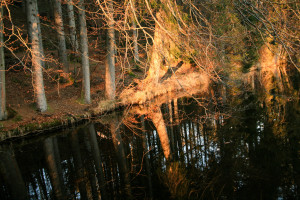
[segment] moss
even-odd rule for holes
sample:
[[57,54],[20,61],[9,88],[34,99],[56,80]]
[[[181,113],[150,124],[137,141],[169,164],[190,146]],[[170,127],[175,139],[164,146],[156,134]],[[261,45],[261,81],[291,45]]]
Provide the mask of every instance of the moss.
[[17,113],[13,108],[9,107],[7,107],[8,119],[14,118],[17,114]]
[[130,71],[127,72],[127,74],[131,77],[135,78],[136,76],[136,74],[132,73],[134,72],[130,70]]
[[136,64],[135,66],[134,64],[133,71],[138,72],[142,72],[143,71],[140,66]]
[[84,104],[84,94],[85,93],[81,92],[81,97],[75,101],[79,104]]
[[30,124],[26,124],[24,127],[24,131],[27,132],[31,132],[37,130],[39,128],[39,124],[37,123],[28,123]]
[[14,122],[18,122],[23,120],[21,115],[17,115],[12,119]]
[[40,124],[40,126],[42,129],[46,128],[50,128],[55,127],[61,125],[61,121],[57,119],[55,119],[53,120],[48,122],[44,122]]

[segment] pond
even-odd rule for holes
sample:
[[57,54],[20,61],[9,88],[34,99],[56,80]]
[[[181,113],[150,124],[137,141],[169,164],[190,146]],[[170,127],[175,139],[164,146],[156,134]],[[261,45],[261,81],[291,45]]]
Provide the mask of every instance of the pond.
[[250,96],[246,96],[243,100],[221,105],[202,104],[198,100],[185,98],[171,99],[162,103],[153,102],[146,105],[128,108],[121,112],[108,114],[88,124],[68,131],[2,143],[0,147],[0,199],[156,199],[296,199],[300,197],[300,183],[299,102],[295,101],[289,101],[267,105]]

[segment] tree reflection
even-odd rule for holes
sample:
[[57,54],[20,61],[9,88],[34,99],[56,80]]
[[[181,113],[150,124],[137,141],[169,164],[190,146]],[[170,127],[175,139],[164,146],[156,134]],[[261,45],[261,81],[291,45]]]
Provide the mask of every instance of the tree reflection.
[[159,136],[161,147],[162,145],[163,152],[165,157],[167,161],[172,160],[172,156],[170,144],[166,126],[164,122],[163,116],[160,107],[152,107],[153,109],[151,110],[153,111],[148,114],[154,125],[156,129]]
[[60,163],[60,158],[58,146],[56,137],[50,137],[44,140],[44,148],[46,161],[48,165],[49,173],[54,192],[57,199],[65,199],[66,197],[64,181],[63,179],[61,166]]
[[[0,149],[0,174],[4,181],[10,197],[12,199],[27,199],[28,197],[24,182],[18,165],[12,152],[9,150],[5,152]],[[5,197],[1,198],[5,200]]]
[[170,98],[150,104],[136,106],[122,113],[113,113],[102,117],[98,121],[67,133],[19,144],[13,142],[11,147],[1,147],[0,156],[0,195],[1,199],[27,199],[126,199],[130,198],[141,199],[276,199],[296,199],[299,195],[299,176],[300,172],[299,153],[300,149],[298,129],[300,121],[299,114],[299,102],[287,102],[276,108],[262,106],[252,95],[248,94],[246,99],[235,104],[234,109],[227,111],[234,117],[229,117],[223,113],[216,110],[214,106],[204,112],[193,100],[183,99],[170,101]]
[[101,199],[108,199],[107,196],[106,187],[105,189],[106,182],[104,176],[102,164],[102,161],[100,151],[97,140],[96,135],[95,127],[94,124],[90,124],[89,126],[88,124],[88,129],[89,139],[91,146],[92,155],[95,163],[95,170],[96,168],[98,182],[100,186],[101,195]]

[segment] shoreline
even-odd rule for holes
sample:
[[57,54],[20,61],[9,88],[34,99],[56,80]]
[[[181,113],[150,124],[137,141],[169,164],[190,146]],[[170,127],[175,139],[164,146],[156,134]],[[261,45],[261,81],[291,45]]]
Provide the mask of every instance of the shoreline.
[[0,143],[3,143],[11,141],[9,140],[17,139],[34,136],[45,133],[50,133],[56,131],[68,129],[90,121],[92,117],[91,114],[86,112],[84,114],[76,116],[69,116],[65,115],[60,118],[51,119],[51,120],[40,123],[34,122],[30,122],[12,129],[4,131],[0,130]]

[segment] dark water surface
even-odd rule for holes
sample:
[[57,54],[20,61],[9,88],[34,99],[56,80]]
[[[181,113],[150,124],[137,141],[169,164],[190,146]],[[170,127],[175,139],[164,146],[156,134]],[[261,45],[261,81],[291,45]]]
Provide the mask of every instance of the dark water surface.
[[71,130],[51,135],[19,140],[0,145],[0,200],[11,199],[299,199],[300,191],[300,183],[299,102],[292,101],[268,106],[262,103],[254,103],[250,101],[245,101],[238,104],[218,107],[210,106],[204,108],[191,99],[170,100],[167,104],[156,104],[131,108],[121,113],[113,113],[84,126]]

